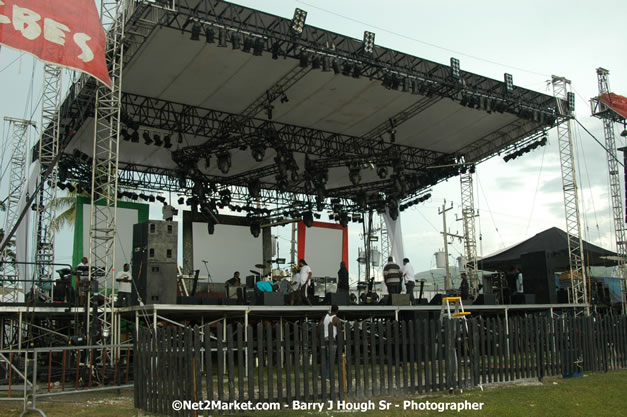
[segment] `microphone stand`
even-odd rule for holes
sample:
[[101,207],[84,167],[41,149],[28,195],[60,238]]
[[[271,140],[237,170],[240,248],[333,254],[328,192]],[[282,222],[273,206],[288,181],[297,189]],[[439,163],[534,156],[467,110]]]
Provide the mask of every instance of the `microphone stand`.
[[211,284],[213,284],[211,274],[208,267],[208,261],[204,260],[201,262],[203,262],[208,274],[208,293],[212,292],[211,291]]

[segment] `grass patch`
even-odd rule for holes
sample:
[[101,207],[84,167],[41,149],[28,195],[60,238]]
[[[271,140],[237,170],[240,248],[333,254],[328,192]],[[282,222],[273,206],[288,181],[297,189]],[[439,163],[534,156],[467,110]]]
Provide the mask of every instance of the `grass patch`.
[[[483,391],[478,388],[454,394],[437,394],[425,396],[410,396],[371,398],[377,406],[379,400],[386,400],[393,403],[389,410],[361,412],[341,412],[325,410],[321,413],[317,411],[298,411],[286,409],[279,412],[249,412],[234,414],[240,416],[268,417],[273,416],[291,417],[304,416],[381,417],[444,416],[531,417],[613,417],[624,415],[627,408],[627,397],[624,390],[627,385],[627,370],[586,375],[584,378],[562,379],[557,378],[547,379],[542,383],[526,382],[485,387]],[[132,390],[125,390],[120,393],[108,392],[57,397],[38,401],[38,406],[50,417],[130,417],[144,414],[133,408]],[[402,410],[403,400],[442,402],[457,402],[464,401],[485,403],[481,411],[446,411],[442,412],[432,411]],[[1,402],[0,407],[0,416],[17,416],[21,411],[21,403],[10,403]]]

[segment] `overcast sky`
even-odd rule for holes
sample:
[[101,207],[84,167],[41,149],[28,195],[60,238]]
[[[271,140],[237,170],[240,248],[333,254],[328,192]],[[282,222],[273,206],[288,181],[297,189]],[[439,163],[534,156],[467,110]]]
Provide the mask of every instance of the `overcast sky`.
[[[504,72],[512,73],[515,85],[549,93],[547,83],[552,73],[569,78],[577,95],[576,118],[603,142],[602,123],[590,116],[589,99],[598,93],[595,69],[600,66],[610,70],[610,86],[615,93],[627,95],[627,57],[624,53],[624,19],[627,14],[627,1],[607,1],[602,4],[588,1],[460,1],[430,2],[402,0],[384,2],[359,0],[330,1],[242,0],[237,3],[289,18],[297,6],[309,12],[306,23],[360,39],[365,29],[376,33],[376,44],[448,65],[451,56],[459,58],[463,70],[502,80]],[[508,163],[497,157],[479,165],[475,179],[475,200],[480,213],[477,226],[482,238],[478,245],[480,254],[488,254],[529,237],[549,227],[555,226],[565,229],[564,211],[556,131],[552,129],[547,146]],[[573,123],[584,235],[587,240],[610,249],[615,249],[609,206],[606,156],[604,150],[577,125]],[[456,207],[449,213],[450,232],[462,232],[462,224],[454,219],[460,215],[459,179],[455,178],[434,188],[431,200],[402,213],[405,251],[417,272],[434,267],[433,253],[444,247],[441,237],[442,221],[437,211],[445,199]],[[41,93],[41,65],[32,58],[3,47],[0,51],[0,117],[32,118],[40,123],[40,111],[37,106]],[[351,275],[355,275],[359,227],[350,226]],[[60,235],[63,245],[57,245],[58,260],[68,262],[71,258],[69,232]],[[462,252],[462,245],[455,241],[450,254],[456,257]],[[623,147],[622,127],[616,126],[617,143]],[[5,196],[7,176],[2,176],[0,195]],[[158,218],[160,211],[152,209],[151,214]],[[0,147],[6,157],[4,141]],[[7,138],[3,123],[2,138]],[[286,228],[279,235],[285,236]]]

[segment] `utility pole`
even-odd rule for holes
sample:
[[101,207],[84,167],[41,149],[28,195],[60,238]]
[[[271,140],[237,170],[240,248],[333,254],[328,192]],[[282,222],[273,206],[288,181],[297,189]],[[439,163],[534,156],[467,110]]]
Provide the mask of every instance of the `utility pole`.
[[442,215],[443,221],[443,232],[441,232],[443,236],[444,243],[445,261],[445,291],[448,291],[452,289],[451,277],[450,272],[449,264],[448,241],[449,237],[452,237],[462,239],[463,236],[455,234],[449,233],[447,230],[446,216],[446,212],[453,209],[453,205],[452,201],[449,208],[446,208],[446,200],[444,200],[442,207],[438,209],[438,214]]

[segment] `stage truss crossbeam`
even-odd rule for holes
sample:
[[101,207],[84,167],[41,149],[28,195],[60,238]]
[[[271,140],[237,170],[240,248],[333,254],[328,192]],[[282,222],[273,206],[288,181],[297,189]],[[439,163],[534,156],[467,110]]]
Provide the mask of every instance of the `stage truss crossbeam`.
[[553,92],[556,99],[560,114],[567,119],[562,123],[558,124],[557,129],[564,200],[566,227],[568,242],[570,276],[569,303],[586,304],[586,312],[589,313],[589,307],[587,293],[587,280],[586,271],[583,264],[583,245],[581,231],[578,191],[571,124],[571,120],[574,116],[573,109],[569,108],[567,99],[570,92],[570,80],[563,77],[553,76],[552,81]]
[[[613,225],[615,233],[616,249],[618,257],[617,276],[623,280],[621,285],[622,293],[622,303],[623,313],[627,313],[627,283],[625,280],[627,273],[626,269],[627,249],[627,234],[624,214],[623,209],[623,200],[620,181],[620,173],[618,164],[616,140],[614,128],[614,124],[617,120],[617,114],[600,101],[598,97],[592,100],[592,114],[602,120],[604,129],[605,143],[609,177],[610,195],[612,207],[613,219]],[[597,68],[599,97],[604,94],[608,94],[611,92],[609,82],[609,71],[603,68]]]
[[[6,234],[14,226],[20,214],[18,205],[25,183],[28,149],[28,128],[35,125],[34,121],[13,118],[5,116],[4,121],[7,129],[11,152],[10,157],[8,162],[9,168],[8,194],[5,205],[6,213],[4,229]],[[6,287],[11,281],[19,279],[18,268],[12,263],[4,263],[2,270],[2,284]],[[10,260],[16,251],[15,238],[13,237],[2,254],[2,260]],[[17,301],[17,293],[16,289],[20,287],[16,282],[14,285],[9,284],[14,290],[10,292],[9,299],[5,298],[3,300],[9,302],[13,302]]]
[[[89,263],[90,295],[92,291],[92,286],[96,280],[95,273],[103,277],[99,280],[105,285],[105,290],[114,288],[115,247],[117,204],[117,189],[119,146],[120,112],[123,56],[124,45],[123,41],[126,7],[133,7],[134,1],[101,0],[101,21],[107,33],[107,40],[105,52],[108,59],[112,88],[102,85],[97,87],[94,118],[95,122],[92,159],[91,204],[89,247],[90,252]],[[98,323],[92,323],[89,312],[87,318],[87,343],[90,344],[98,328],[102,331],[103,338],[98,340],[106,344],[106,336],[112,335],[113,325],[113,296],[105,296],[103,305],[98,314]],[[87,307],[88,312],[92,303],[89,295]]]
[[[61,102],[62,68],[54,65],[44,64],[43,76],[42,115],[42,132],[38,148],[38,156],[40,163],[40,177],[44,175],[49,166],[54,163],[59,151],[59,121],[60,113],[58,112]],[[41,189],[36,207],[36,243],[34,259],[37,265],[38,279],[54,279],[54,232],[51,228],[55,215],[53,203],[56,198],[58,173],[58,167],[56,163],[46,182]]]

